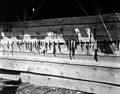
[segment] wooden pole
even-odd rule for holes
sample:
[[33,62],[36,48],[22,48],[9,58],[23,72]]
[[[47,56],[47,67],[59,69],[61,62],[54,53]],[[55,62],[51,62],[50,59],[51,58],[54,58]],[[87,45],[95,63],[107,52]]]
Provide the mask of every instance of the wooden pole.
[[105,23],[104,22],[102,17],[98,11],[99,17],[106,31],[107,32],[111,42],[112,41],[113,41],[108,29]]

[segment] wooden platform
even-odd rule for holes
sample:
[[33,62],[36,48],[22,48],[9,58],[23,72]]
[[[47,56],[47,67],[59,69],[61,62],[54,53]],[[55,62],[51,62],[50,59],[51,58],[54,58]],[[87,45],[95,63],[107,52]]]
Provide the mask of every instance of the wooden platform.
[[[44,85],[56,87],[57,86],[63,88],[78,90],[94,93],[103,94],[99,91],[103,91],[106,94],[112,94],[113,92],[116,94],[120,93],[119,92],[120,80],[119,81],[120,75],[120,66],[119,62],[120,58],[118,57],[97,57],[99,58],[99,62],[96,62],[93,58],[92,56],[82,56],[74,57],[77,59],[73,60],[68,59],[70,58],[65,58],[66,57],[64,54],[64,58],[61,58],[60,59],[60,55],[55,57],[54,56],[52,57],[48,55],[44,56],[37,56],[37,57],[33,55],[29,56],[16,56],[12,55],[10,56],[6,56],[2,55],[0,59],[0,68],[3,69],[8,70],[17,71],[21,74],[16,73],[17,80],[19,76],[19,78],[24,82],[28,82],[32,83],[36,85],[40,85],[44,86]],[[11,71],[11,73],[4,72],[7,76],[5,77],[9,77],[13,79],[15,72],[14,75]],[[3,74],[2,70],[1,76],[4,77]],[[111,62],[106,62],[109,61]]]

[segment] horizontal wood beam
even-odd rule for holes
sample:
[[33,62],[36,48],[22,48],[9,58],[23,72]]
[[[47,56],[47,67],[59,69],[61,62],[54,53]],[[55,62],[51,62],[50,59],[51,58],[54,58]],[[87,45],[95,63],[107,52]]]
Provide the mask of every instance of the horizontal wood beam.
[[17,62],[24,61],[28,62],[26,61],[39,62],[54,63],[62,64],[60,63],[65,64],[73,64],[86,66],[86,65],[98,67],[107,67],[116,68],[120,68],[120,62],[119,64],[120,58],[120,56],[98,56],[98,62],[95,61],[93,57],[94,56],[89,56],[81,54],[77,55],[75,55],[75,59],[74,60],[70,60],[69,56],[67,55],[69,54],[56,54],[56,58],[53,54],[46,54],[45,56],[42,54],[29,53],[15,52],[13,54],[8,52],[5,52],[4,56],[2,51],[1,53],[0,51],[0,56],[1,62],[2,62],[6,61],[4,62],[12,61]]
[[57,76],[66,77],[73,79],[89,80],[92,81],[96,82],[101,83],[111,84],[120,85],[120,68],[103,67],[99,66],[86,65],[86,66],[79,64],[72,64],[64,63],[60,63],[50,62],[52,63],[47,62],[37,61],[38,62],[34,61],[20,60],[0,59],[1,63],[0,61],[0,68],[2,69],[18,71],[28,72],[36,74],[44,74]]
[[119,94],[120,90],[120,87],[119,86],[105,85],[107,84],[97,83],[84,81],[78,80],[67,79],[65,78],[53,77],[49,76],[37,75],[26,73],[21,73],[21,75],[20,76],[23,82],[29,82],[38,86],[48,86],[57,87],[71,89],[76,90],[83,91],[91,93],[100,94]]
[[4,78],[5,79],[18,81],[20,77],[20,72],[16,71],[8,70],[4,69],[0,69],[0,78]]

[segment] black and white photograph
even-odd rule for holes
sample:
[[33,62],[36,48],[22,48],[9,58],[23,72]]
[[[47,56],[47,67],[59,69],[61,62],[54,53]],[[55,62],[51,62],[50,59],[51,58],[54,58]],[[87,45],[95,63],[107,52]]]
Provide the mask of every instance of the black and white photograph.
[[115,0],[0,0],[0,94],[120,94],[120,5],[119,1]]

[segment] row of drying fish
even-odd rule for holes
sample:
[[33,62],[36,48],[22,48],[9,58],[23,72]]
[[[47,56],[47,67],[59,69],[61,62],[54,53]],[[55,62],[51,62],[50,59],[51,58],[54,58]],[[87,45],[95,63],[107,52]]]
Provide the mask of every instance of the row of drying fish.
[[[39,41],[14,41],[10,43],[9,40],[6,45],[9,50],[11,47],[11,52],[13,53],[15,45],[17,45],[18,49],[19,47],[20,52],[23,47],[27,50],[32,51],[33,51],[34,48],[39,54],[42,53],[45,55],[48,51],[49,50],[51,50],[54,56],[56,56],[56,55],[57,50],[60,54],[62,51],[61,51],[63,47],[60,46],[65,45],[66,45],[67,48],[69,52],[69,55],[70,59],[74,59],[75,53],[79,45],[82,52],[86,47],[87,56],[88,55],[90,55],[90,50],[94,50],[96,55],[97,55],[97,53],[95,49],[98,49],[98,45],[100,45],[100,44],[93,42],[95,43],[91,42],[82,42],[84,41],[77,42],[74,40],[70,40],[65,42],[65,43],[57,41],[58,42],[52,41],[54,42],[48,41],[49,42],[43,41],[37,40]],[[107,41],[103,41],[103,48],[106,48],[106,46],[105,46],[108,42]],[[3,47],[3,52],[5,52],[4,45],[0,46]]]
[[[22,47],[25,47],[26,50],[33,51],[34,48],[39,54],[42,53],[45,55],[48,51],[48,50],[52,50],[53,55],[56,56],[56,52],[59,51],[60,54],[61,52],[61,45],[66,45],[67,48],[69,52],[69,55],[70,59],[74,59],[75,53],[77,49],[77,46],[80,45],[82,51],[84,50],[84,46],[86,47],[87,53],[88,54],[89,54],[89,50],[90,48],[94,48],[94,45],[93,45],[88,42],[84,42],[80,41],[81,42],[76,42],[75,40],[71,40],[67,41],[64,43],[57,41],[58,42],[52,41],[54,42],[48,41],[50,42],[42,41],[33,41],[35,42],[31,41],[33,42],[29,41],[14,41],[10,43],[9,40],[6,45],[8,49],[12,48],[12,52],[11,50],[12,54],[15,46],[16,44],[19,49],[21,52]],[[3,48],[5,47],[3,46],[2,46]]]

